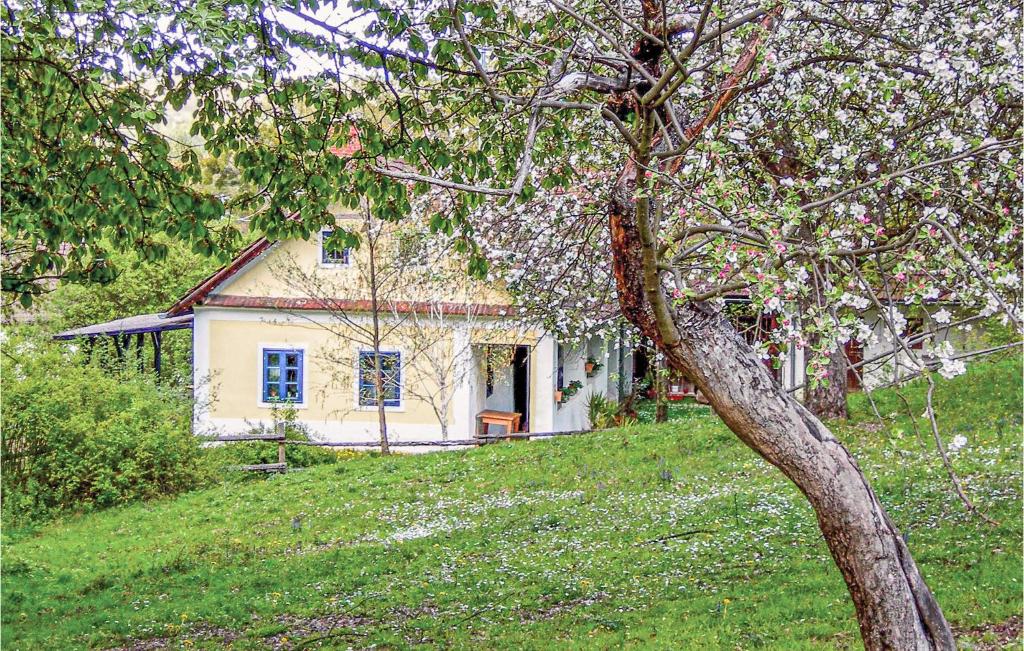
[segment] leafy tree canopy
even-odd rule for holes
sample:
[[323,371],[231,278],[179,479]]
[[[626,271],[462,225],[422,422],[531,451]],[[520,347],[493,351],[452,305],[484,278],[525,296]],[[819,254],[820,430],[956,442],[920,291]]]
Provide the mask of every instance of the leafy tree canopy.
[[[229,215],[250,217],[253,228],[272,237],[304,236],[328,222],[332,205],[355,206],[367,198],[378,218],[399,219],[413,208],[411,197],[433,213],[431,227],[462,238],[462,248],[477,251],[473,270],[482,271],[485,260],[514,269],[524,295],[553,299],[565,328],[595,306],[574,296],[609,296],[608,264],[570,264],[560,273],[529,262],[540,254],[555,267],[583,259],[607,260],[608,232],[592,225],[627,155],[645,168],[639,193],[654,198],[661,263],[678,300],[702,302],[740,291],[790,325],[784,336],[800,343],[802,330],[821,330],[824,349],[864,326],[834,307],[865,308],[888,286],[910,303],[945,297],[1015,318],[1011,298],[1019,288],[1020,48],[1001,26],[1019,22],[1019,8],[996,3],[982,8],[907,2],[881,8],[874,4],[668,3],[660,25],[649,25],[640,5],[617,8],[599,3],[381,3],[371,0],[339,4],[232,1],[200,4],[120,0],[59,4],[35,2],[4,6],[3,76],[7,109],[3,128],[5,289],[31,297],[40,279],[111,280],[110,249],[134,249],[150,260],[167,254],[158,232],[182,238],[201,254],[230,251],[239,234]],[[229,198],[202,184],[212,172],[202,152],[237,172],[238,193]],[[831,306],[788,319],[816,282]],[[190,136],[168,136],[167,120],[187,112]],[[569,241],[572,255],[557,254],[560,243]],[[643,47],[658,49],[653,66]]]

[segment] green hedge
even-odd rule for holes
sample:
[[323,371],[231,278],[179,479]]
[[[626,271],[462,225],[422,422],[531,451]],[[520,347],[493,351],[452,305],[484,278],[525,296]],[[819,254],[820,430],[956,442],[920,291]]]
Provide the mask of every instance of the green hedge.
[[204,462],[200,442],[190,431],[191,409],[189,399],[178,391],[156,385],[151,378],[110,364],[86,363],[71,345],[51,342],[43,338],[9,334],[2,346],[2,508],[6,522],[42,519],[60,512],[90,510],[184,491],[207,482],[212,474]]

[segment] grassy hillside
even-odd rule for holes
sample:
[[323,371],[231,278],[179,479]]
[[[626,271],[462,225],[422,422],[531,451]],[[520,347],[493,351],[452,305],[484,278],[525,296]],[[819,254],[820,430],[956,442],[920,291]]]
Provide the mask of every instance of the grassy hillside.
[[[451,648],[851,648],[860,642],[847,592],[801,496],[702,408],[676,410],[679,421],[593,435],[413,457],[364,457],[268,479],[246,478],[185,496],[61,521],[37,531],[3,532],[3,642],[6,649],[113,647],[264,648],[357,647],[405,648],[421,644]],[[967,514],[954,496],[931,443],[918,440],[903,402],[893,393],[877,398],[886,424],[875,422],[861,397],[854,398],[856,421],[835,430],[850,445],[898,524],[908,534],[910,546],[965,646],[995,648],[1013,638],[1021,610],[1021,367],[1017,360],[977,366],[966,376],[942,385],[938,397],[945,440],[963,434],[968,442],[953,458],[974,500],[1002,524],[994,528]],[[921,388],[904,390],[912,415],[924,412]]]

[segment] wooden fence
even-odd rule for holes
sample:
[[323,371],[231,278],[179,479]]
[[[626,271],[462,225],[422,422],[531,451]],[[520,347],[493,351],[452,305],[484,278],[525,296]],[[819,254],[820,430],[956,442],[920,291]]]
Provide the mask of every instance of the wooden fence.
[[[211,442],[224,443],[247,441],[265,441],[278,443],[278,463],[236,466],[238,470],[269,472],[283,472],[287,470],[285,451],[286,445],[344,448],[381,448],[380,442],[370,441],[353,441],[331,442],[296,440],[287,440],[285,436],[285,423],[278,422],[273,433],[259,434],[225,435],[207,440]],[[504,441],[539,439],[587,434],[604,430],[575,430],[573,431],[533,433],[529,432],[520,432],[497,435],[483,435],[468,439],[462,439],[431,441],[399,441],[389,442],[390,448],[437,447],[474,447]]]

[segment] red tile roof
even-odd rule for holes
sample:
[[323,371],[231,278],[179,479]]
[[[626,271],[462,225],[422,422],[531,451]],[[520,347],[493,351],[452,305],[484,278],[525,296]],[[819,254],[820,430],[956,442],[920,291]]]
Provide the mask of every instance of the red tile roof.
[[[292,298],[226,295],[214,295],[206,298],[204,305],[222,307],[288,310],[303,310],[369,312],[373,310],[370,300],[335,298]],[[469,303],[402,301],[387,301],[379,308],[384,312],[414,313],[427,314],[435,312],[453,315],[506,316],[513,314],[513,306]]]
[[228,264],[209,276],[194,287],[166,311],[166,316],[171,317],[189,313],[194,305],[204,300],[213,290],[231,277],[247,264],[266,252],[273,244],[270,240],[261,237],[245,248]]
[[332,153],[340,157],[350,157],[361,149],[361,144],[358,135],[358,131],[355,126],[351,126],[349,132],[349,138],[345,145],[331,148]]

